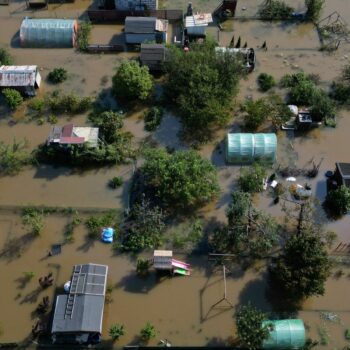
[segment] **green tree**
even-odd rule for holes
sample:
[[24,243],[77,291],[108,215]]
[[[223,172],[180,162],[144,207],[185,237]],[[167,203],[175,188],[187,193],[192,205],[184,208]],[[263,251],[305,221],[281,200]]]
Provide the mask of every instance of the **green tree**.
[[291,17],[294,10],[293,8],[285,4],[284,1],[276,0],[268,0],[270,1],[265,1],[261,7],[259,9],[258,14],[262,19],[267,20],[282,20],[287,19]]
[[2,92],[5,98],[5,100],[8,106],[13,110],[14,110],[18,107],[23,103],[23,98],[19,92],[17,90],[9,88],[7,88],[2,91]]
[[113,324],[109,329],[109,334],[113,341],[118,340],[119,340],[119,338],[125,334],[125,329],[123,324]]
[[293,116],[293,114],[289,108],[284,102],[282,98],[278,95],[274,94],[270,94],[266,99],[266,103],[267,103],[269,107],[269,111],[268,118],[271,122],[272,124],[275,128],[277,131],[281,126],[281,125],[290,120]]
[[324,284],[330,274],[330,268],[331,264],[328,255],[325,242],[323,242],[320,234],[309,229],[302,229],[300,234],[294,234],[290,236],[281,254],[275,260],[269,269],[270,276],[274,286],[277,286],[282,293],[283,297],[292,302],[297,303],[308,297],[315,295],[324,295]]
[[89,41],[91,33],[92,27],[91,23],[88,21],[84,21],[80,22],[78,30],[77,37],[76,45],[78,50],[82,51],[86,51],[89,44]]
[[329,98],[323,90],[317,90],[313,99],[312,104],[310,111],[311,115],[315,121],[321,121],[334,117],[336,109],[335,107],[335,103]]
[[305,4],[307,8],[306,17],[312,21],[315,22],[319,20],[325,1],[326,0],[305,0]]
[[271,110],[269,105],[266,99],[261,98],[255,101],[251,100],[248,101],[243,105],[243,109],[245,113],[244,120],[244,126],[247,131],[253,132],[257,130],[268,118]]
[[348,214],[346,213],[350,211],[350,190],[345,186],[343,185],[338,188],[334,190],[330,190],[327,195],[326,197],[325,204],[331,213],[337,216]]
[[264,180],[266,176],[266,172],[265,168],[261,165],[257,163],[255,163],[250,167],[241,169],[240,176],[238,180],[238,183],[242,191],[245,192],[253,193],[257,192],[261,192],[263,189]]
[[119,99],[123,101],[138,100],[147,100],[151,95],[153,91],[154,87],[154,83],[152,77],[149,72],[148,67],[144,66],[141,67],[137,61],[131,60],[133,61],[123,61],[117,70],[116,74],[113,76],[112,81],[113,87],[112,87],[114,95]]
[[164,149],[148,150],[145,155],[145,162],[141,169],[144,179],[145,185],[153,190],[157,198],[163,206],[169,209],[177,208],[180,209],[193,209],[208,203],[215,198],[219,191],[216,168],[207,160],[194,151],[178,151],[172,154],[167,153]]
[[148,248],[152,249],[157,248],[161,245],[165,226],[164,221],[165,217],[161,209],[156,206],[152,207],[150,202],[144,198],[140,203],[134,205],[126,221],[126,229],[124,230],[125,234],[123,240],[122,249],[129,251],[139,251]]
[[11,55],[10,55],[6,49],[2,48],[0,48],[0,66],[3,65],[12,65],[13,63],[13,59]]
[[311,105],[315,98],[316,94],[316,88],[314,83],[308,80],[303,80],[296,84],[295,86],[291,87],[289,94],[289,102],[296,105],[300,106],[307,106]]
[[276,83],[272,75],[270,75],[266,73],[260,73],[257,80],[259,88],[261,91],[265,92],[269,90],[276,85]]
[[51,83],[56,84],[60,83],[68,79],[68,74],[67,70],[61,67],[58,68],[55,68],[51,71],[50,71],[48,75],[48,79]]
[[141,338],[145,341],[147,341],[153,338],[155,338],[156,334],[156,331],[154,326],[149,322],[147,322],[144,327],[140,330]]
[[145,130],[150,132],[155,131],[160,124],[163,116],[163,109],[160,107],[153,107],[151,108],[145,112],[144,116]]
[[238,339],[241,345],[250,349],[258,349],[262,347],[264,340],[268,339],[270,333],[268,325],[263,326],[262,322],[267,319],[267,315],[256,308],[250,304],[246,304],[248,305],[243,305],[238,308],[235,314],[235,318],[237,334]]

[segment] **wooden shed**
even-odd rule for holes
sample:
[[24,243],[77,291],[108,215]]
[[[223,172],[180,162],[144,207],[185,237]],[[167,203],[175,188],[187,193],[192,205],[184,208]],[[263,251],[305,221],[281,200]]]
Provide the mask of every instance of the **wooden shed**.
[[140,56],[141,64],[146,66],[151,70],[161,70],[162,66],[165,61],[166,57],[166,50],[165,45],[161,44],[141,44],[141,54]]
[[158,270],[170,270],[173,268],[172,263],[173,252],[170,250],[155,250],[154,253],[153,260],[154,268]]
[[347,187],[348,188],[350,188],[350,163],[336,163],[336,168],[334,174],[334,179],[337,183],[338,186],[342,186],[343,185]]

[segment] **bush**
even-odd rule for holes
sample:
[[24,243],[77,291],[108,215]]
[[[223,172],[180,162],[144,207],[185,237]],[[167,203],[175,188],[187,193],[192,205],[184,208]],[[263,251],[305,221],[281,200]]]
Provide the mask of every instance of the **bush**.
[[240,187],[243,192],[253,193],[257,192],[261,192],[263,189],[264,180],[266,176],[266,172],[264,168],[260,165],[256,163],[251,166],[252,167],[246,168],[242,168],[241,171],[238,181]]
[[264,92],[268,91],[269,90],[276,85],[276,83],[273,77],[273,76],[270,75],[265,73],[261,73],[258,77],[258,85],[260,90]]
[[319,20],[325,1],[326,0],[305,0],[305,4],[307,8],[306,17],[310,20],[314,22],[316,22]]
[[145,326],[141,329],[140,333],[142,340],[147,341],[153,338],[155,338],[156,334],[156,331],[154,326],[149,322],[147,322]]
[[315,86],[313,82],[306,80],[299,82],[298,84],[294,86],[290,89],[289,98],[289,102],[296,105],[301,106],[308,106],[312,104],[316,96],[317,91]]
[[160,124],[163,116],[163,109],[160,107],[153,107],[146,111],[144,115],[145,129],[150,132],[155,131]]
[[86,51],[89,44],[90,35],[91,35],[92,26],[90,22],[84,21],[79,24],[79,26],[77,36],[76,47],[77,45],[78,50],[82,51]]
[[263,5],[259,8],[258,14],[262,19],[267,20],[282,20],[287,19],[291,17],[294,10],[293,8],[287,5],[282,1],[278,0],[271,0],[269,1],[265,1]]
[[149,272],[149,269],[151,265],[150,261],[146,259],[138,258],[137,261],[137,265],[136,270],[138,275],[142,277],[147,276]]
[[13,65],[14,62],[12,57],[5,48],[0,48],[0,66],[3,65]]
[[236,324],[237,334],[240,344],[245,347],[251,349],[258,349],[262,348],[263,341],[269,338],[270,333],[268,325],[262,326],[262,322],[267,319],[267,315],[254,307],[250,304],[246,304],[248,305],[243,305],[238,308],[235,314],[235,318]]
[[22,212],[22,220],[23,224],[29,228],[31,233],[36,236],[38,236],[42,233],[43,227],[44,229],[43,217],[42,213],[40,211],[33,208],[24,208]]
[[325,204],[331,213],[337,216],[345,215],[350,209],[350,190],[345,186],[343,185],[338,188],[334,190],[330,190],[327,195],[326,197]]
[[113,189],[115,189],[121,186],[122,186],[123,182],[123,178],[119,176],[115,177],[113,177],[109,182],[109,187]]
[[88,235],[89,237],[94,239],[100,237],[102,230],[102,228],[107,227],[117,228],[119,222],[119,218],[116,212],[112,210],[107,212],[106,211],[103,215],[97,216],[90,216],[85,222],[85,226],[87,227],[88,231]]
[[314,84],[318,84],[319,82],[319,76],[314,74],[306,74],[303,72],[297,72],[299,73],[291,74],[287,74],[282,77],[279,83],[280,86],[284,88],[289,88],[297,86],[306,81]]
[[31,100],[28,105],[29,108],[39,113],[40,113],[44,110],[45,106],[45,101],[43,99],[39,98],[34,98],[36,99]]
[[92,105],[93,99],[90,97],[80,97],[73,92],[65,95],[61,95],[57,90],[48,97],[46,102],[50,108],[52,112],[74,114],[83,113],[90,109]]
[[67,70],[63,68],[59,67],[60,68],[54,68],[48,75],[48,79],[51,83],[56,84],[60,83],[66,80],[67,80],[68,76]]
[[193,209],[206,204],[215,198],[219,191],[216,168],[206,159],[202,158],[199,154],[194,151],[178,151],[172,154],[167,153],[164,149],[148,150],[145,155],[145,162],[141,169],[144,179],[145,185],[154,191],[155,196],[161,205],[170,209]]
[[23,103],[23,98],[19,92],[17,90],[9,88],[5,88],[7,89],[2,90],[2,92],[5,98],[5,100],[8,106],[13,110],[14,110],[18,107]]
[[151,95],[153,91],[154,87],[153,79],[149,72],[148,67],[144,66],[141,67],[137,61],[123,61],[118,68],[116,73],[112,79],[112,86],[113,92],[117,99],[128,102],[131,100],[139,100],[143,101],[148,99]]
[[244,127],[246,131],[253,132],[257,130],[268,118],[269,114],[271,110],[269,105],[266,99],[259,99],[255,101],[249,100],[243,105],[243,109],[246,113],[244,117]]
[[321,90],[317,90],[314,97],[310,111],[312,117],[314,121],[321,121],[333,118],[336,110],[334,102],[327,96],[325,92]]
[[109,335],[114,340],[112,341],[119,340],[119,338],[125,334],[125,332],[124,325],[120,324],[113,324],[109,329]]

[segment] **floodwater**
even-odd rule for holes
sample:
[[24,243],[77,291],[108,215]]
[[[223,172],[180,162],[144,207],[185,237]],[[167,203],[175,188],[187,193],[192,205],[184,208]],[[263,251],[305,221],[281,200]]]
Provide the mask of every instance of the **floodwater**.
[[[45,219],[45,230],[41,237],[30,240],[16,214],[3,210],[30,204],[87,209],[126,208],[128,200],[128,189],[133,169],[130,165],[80,172],[67,168],[48,166],[26,169],[16,176],[0,177],[0,239],[0,276],[7,286],[1,291],[0,306],[0,342],[21,341],[27,338],[35,318],[33,312],[42,297],[47,294],[52,298],[56,288],[50,288],[44,293],[37,290],[37,278],[51,270],[54,274],[56,287],[60,288],[70,276],[73,264],[92,262],[109,264],[109,283],[114,287],[111,296],[112,302],[106,305],[104,323],[104,344],[108,346],[108,327],[115,322],[125,324],[126,334],[118,345],[135,343],[140,329],[146,321],[152,322],[158,331],[154,344],[161,339],[167,339],[175,345],[221,345],[229,343],[234,330],[233,308],[210,309],[223,295],[222,271],[213,269],[206,256],[178,256],[194,265],[191,277],[157,279],[152,270],[150,277],[144,280],[135,276],[135,261],[129,256],[115,256],[110,247],[101,243],[87,241],[85,229],[81,224],[76,230],[74,243],[64,246],[61,255],[47,259],[45,257],[52,244],[62,242],[64,227],[68,219],[60,216],[50,216]],[[257,87],[256,80],[259,73],[264,72],[271,74],[278,80],[283,74],[303,71],[320,75],[320,86],[326,89],[350,57],[350,46],[344,45],[332,55],[318,51],[319,43],[315,29],[310,24],[292,24],[283,26],[277,23],[264,23],[254,20],[236,20],[225,23],[225,30],[220,33],[214,25],[207,30],[221,45],[228,45],[233,35],[257,50],[257,69],[241,82],[238,100],[263,97]],[[49,4],[49,11],[26,11],[24,1],[11,2],[10,6],[0,6],[0,45],[7,47],[19,65],[35,64],[39,66],[43,81],[39,96],[58,88],[46,82],[47,73],[55,67],[63,66],[69,71],[69,79],[58,87],[65,92],[73,91],[82,96],[97,96],[101,93],[110,95],[111,79],[115,68],[124,58],[137,57],[138,53],[125,53],[98,55],[79,54],[73,49],[18,49],[18,32],[23,16],[84,18],[86,9],[98,5],[89,0],[79,0],[72,4]],[[321,162],[319,176],[309,181],[318,199],[324,200],[326,187],[324,173],[334,169],[334,162],[350,162],[348,134],[350,127],[349,111],[339,111],[337,128],[321,128],[302,136],[279,132],[278,163],[306,167],[312,161]],[[318,340],[320,330],[330,334],[329,345],[317,346],[321,349],[341,348],[346,345],[343,331],[350,326],[350,310],[344,302],[348,297],[350,269],[345,265],[334,270],[342,268],[344,275],[338,278],[332,276],[327,282],[325,296],[308,300],[299,315],[306,323],[309,337]],[[240,116],[237,111],[228,127],[217,132],[212,142],[202,147],[200,153],[217,165],[221,191],[219,198],[202,209],[198,214],[205,220],[224,221],[226,209],[240,168],[225,165],[223,139],[228,131],[238,131]],[[245,272],[234,266],[228,276],[227,287],[228,299],[233,306],[249,301],[267,311],[272,309],[265,297],[265,273],[263,265],[259,270],[251,269]],[[159,129],[151,135],[143,130],[143,109],[127,115],[124,127],[134,135],[135,148],[141,141],[151,139],[161,146],[182,150],[187,147],[178,136],[182,124],[173,114],[167,112]],[[18,140],[27,138],[30,150],[45,141],[51,124],[37,125],[36,121],[28,121],[24,107],[10,117],[8,111],[0,110],[0,141],[11,143],[14,137]],[[122,25],[96,25],[93,29],[91,42],[98,44],[119,43]],[[349,243],[350,214],[340,220],[327,223],[327,228],[337,232],[339,242]],[[336,10],[350,23],[350,9],[346,0],[328,0],[325,5],[324,16]],[[237,16],[254,17],[260,0],[246,0],[237,4]],[[269,194],[262,194],[256,201],[259,207],[277,217],[282,215],[280,207],[272,204]],[[218,1],[194,0],[194,11],[211,10],[218,5]],[[76,125],[86,125],[86,114],[72,117],[58,116],[61,123],[72,122]],[[124,186],[116,190],[108,189],[107,182],[116,175],[124,176]],[[186,9],[187,2],[182,0],[163,1],[163,6]],[[320,311],[336,312],[340,319],[336,322],[322,319]],[[35,278],[24,286],[22,276],[28,270],[35,272]],[[287,1],[299,10],[303,10],[303,0]],[[268,50],[263,52],[258,49],[266,39]],[[15,125],[9,124],[10,119],[17,121]],[[300,177],[299,182],[303,184],[307,180]]]

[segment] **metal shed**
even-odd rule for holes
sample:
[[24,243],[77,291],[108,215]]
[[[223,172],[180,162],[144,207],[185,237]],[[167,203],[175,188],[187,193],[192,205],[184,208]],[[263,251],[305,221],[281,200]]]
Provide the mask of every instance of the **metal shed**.
[[164,44],[141,44],[141,51],[140,60],[142,65],[146,65],[151,70],[159,70],[162,68],[162,64],[165,62],[166,56],[166,49]]
[[35,89],[40,87],[41,77],[37,66],[6,66],[2,65],[4,66],[0,66],[0,88],[13,88],[18,90],[24,94],[30,96],[35,96],[36,92]]
[[153,262],[154,268],[158,270],[171,270],[172,268],[172,262],[173,252],[169,250],[156,250],[154,251]]
[[213,22],[212,16],[209,12],[205,14],[197,14],[190,16],[186,16],[185,21],[185,29],[187,30],[187,34],[191,36],[201,36],[205,35],[206,27],[207,27],[209,23]]
[[108,266],[88,263],[83,265],[75,265],[70,283],[69,293],[57,296],[51,331],[53,343],[61,343],[89,344],[99,342],[102,331],[102,325],[105,297]]
[[334,174],[334,178],[337,183],[338,186],[342,186],[343,185],[347,187],[348,188],[350,188],[350,163],[345,163],[340,162],[336,163],[336,168]]
[[268,134],[259,133],[261,134],[241,133],[233,133],[227,135],[226,142],[226,161],[231,164],[249,164],[255,161],[260,161],[269,163],[273,163],[276,159],[277,145],[277,135],[272,133]]
[[263,321],[262,325],[271,328],[269,338],[263,342],[263,349],[299,349],[304,347],[305,343],[305,329],[303,321],[300,319],[288,319],[286,320]]
[[33,19],[26,17],[22,22],[20,29],[20,41],[22,47],[36,47],[49,48],[53,47],[58,48],[69,47],[73,47],[75,44],[78,27],[78,23],[76,20],[68,19]]
[[126,17],[125,22],[125,39],[127,44],[140,44],[146,41],[153,41],[159,43],[166,42],[167,38],[168,20],[161,20],[154,17]]

